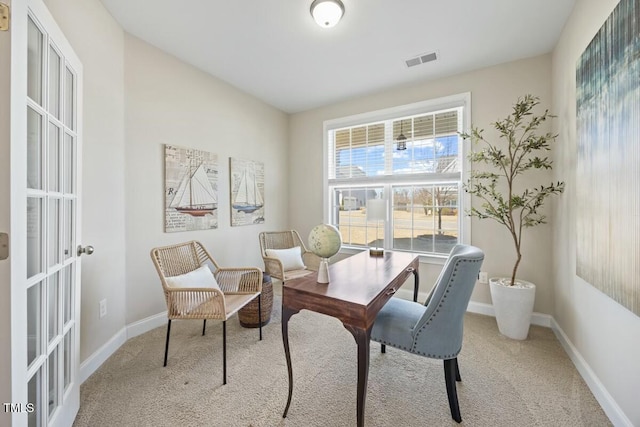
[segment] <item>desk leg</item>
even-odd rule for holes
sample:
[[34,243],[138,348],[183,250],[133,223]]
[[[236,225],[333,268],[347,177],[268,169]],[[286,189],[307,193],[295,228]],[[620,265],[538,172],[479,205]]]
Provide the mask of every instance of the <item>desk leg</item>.
[[298,312],[298,311],[282,306],[282,321],[281,319],[282,337],[283,341],[288,372],[288,379],[289,383],[288,396],[287,402],[282,417],[286,418],[292,399],[293,383],[292,363],[291,360],[289,343],[288,334],[288,324],[289,320],[292,316]]
[[357,344],[358,350],[358,371],[357,394],[357,427],[364,427],[365,406],[369,367],[370,353],[370,343],[371,327],[365,330],[344,324],[345,328],[349,330],[353,335]]

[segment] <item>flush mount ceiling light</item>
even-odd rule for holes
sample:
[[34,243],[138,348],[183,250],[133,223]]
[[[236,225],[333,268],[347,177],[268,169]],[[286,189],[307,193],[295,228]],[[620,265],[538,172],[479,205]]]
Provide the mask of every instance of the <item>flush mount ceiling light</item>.
[[309,8],[312,16],[318,25],[324,28],[329,28],[335,26],[340,20],[344,14],[345,9],[341,0],[314,0]]

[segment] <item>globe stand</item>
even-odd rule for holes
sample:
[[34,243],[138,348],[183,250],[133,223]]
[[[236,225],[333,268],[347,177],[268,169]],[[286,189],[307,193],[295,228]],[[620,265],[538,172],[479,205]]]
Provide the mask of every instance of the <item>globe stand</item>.
[[322,258],[322,259],[319,266],[318,274],[317,283],[326,284],[330,283],[329,282],[329,278],[328,259],[326,258]]

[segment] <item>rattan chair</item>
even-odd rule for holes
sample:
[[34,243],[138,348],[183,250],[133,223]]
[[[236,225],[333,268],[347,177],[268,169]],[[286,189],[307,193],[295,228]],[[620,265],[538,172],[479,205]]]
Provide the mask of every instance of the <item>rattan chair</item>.
[[[287,231],[261,232],[259,235],[260,248],[265,267],[265,272],[271,276],[284,282],[288,280],[304,276],[318,270],[321,259],[306,248],[297,231],[292,230]],[[267,250],[272,249],[278,250],[295,248],[300,246],[301,256],[305,268],[292,270],[285,270],[283,264],[279,258],[267,255]]]
[[[240,309],[256,298],[258,299],[259,313],[261,311],[262,271],[258,268],[221,268],[215,261],[201,243],[193,241],[173,245],[155,248],[151,250],[151,257],[160,278],[166,300],[168,321],[165,347],[164,364],[166,367],[169,345],[171,322],[177,319],[193,319],[204,320],[202,334],[205,334],[207,319],[219,320],[223,321],[223,384],[227,383],[226,354],[226,321]],[[198,269],[205,265],[211,270],[219,288],[191,286],[187,287],[178,287],[170,286],[168,282]],[[262,341],[262,326],[259,330],[259,337]]]

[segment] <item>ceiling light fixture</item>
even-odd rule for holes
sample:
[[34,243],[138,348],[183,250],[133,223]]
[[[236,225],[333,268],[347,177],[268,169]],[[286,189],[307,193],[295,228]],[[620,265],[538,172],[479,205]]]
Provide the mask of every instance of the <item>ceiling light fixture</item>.
[[400,151],[405,150],[407,149],[406,144],[406,140],[408,139],[404,136],[403,131],[403,122],[401,119],[401,126],[400,133],[396,139],[397,141],[397,145],[396,149]]
[[335,26],[340,20],[344,14],[345,9],[341,0],[315,0],[311,3],[310,10],[312,16],[318,25],[324,28],[329,28]]

